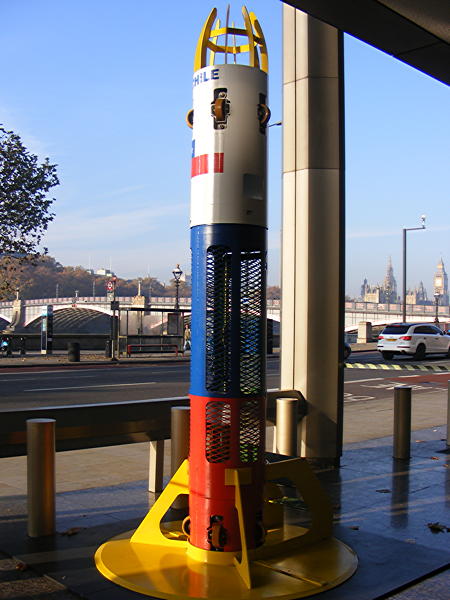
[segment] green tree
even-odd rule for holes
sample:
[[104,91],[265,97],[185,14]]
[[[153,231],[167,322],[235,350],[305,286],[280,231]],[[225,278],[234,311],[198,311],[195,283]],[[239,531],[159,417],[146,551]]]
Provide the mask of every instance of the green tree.
[[279,286],[269,286],[267,289],[267,298],[270,299],[280,299],[281,297],[281,290]]
[[43,236],[54,216],[49,209],[54,199],[48,198],[47,194],[51,188],[59,184],[55,165],[51,164],[47,157],[41,165],[37,156],[27,150],[18,135],[5,129],[0,124],[0,255],[3,259],[0,266],[3,273],[0,283],[0,297],[14,286],[14,277],[21,265],[38,257],[48,251],[45,247],[40,253],[38,247]]

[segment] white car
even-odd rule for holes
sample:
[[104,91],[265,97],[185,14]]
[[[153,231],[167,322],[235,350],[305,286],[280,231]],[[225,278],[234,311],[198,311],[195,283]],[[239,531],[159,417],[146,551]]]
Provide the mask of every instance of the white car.
[[446,334],[433,324],[427,323],[393,323],[385,327],[378,338],[377,350],[381,352],[384,359],[392,359],[395,354],[402,354],[413,355],[416,360],[423,360],[427,354],[442,353],[450,357],[450,336]]

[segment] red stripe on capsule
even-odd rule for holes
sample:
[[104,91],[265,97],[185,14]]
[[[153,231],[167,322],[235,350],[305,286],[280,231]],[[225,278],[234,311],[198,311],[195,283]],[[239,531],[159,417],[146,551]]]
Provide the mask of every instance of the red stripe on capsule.
[[[206,174],[209,172],[208,154],[204,154],[192,158],[191,167],[191,177]],[[214,153],[214,164],[213,162],[214,173],[223,173],[224,167],[224,153]]]
[[191,177],[193,177],[204,174],[208,173],[208,154],[204,154],[199,156],[192,158],[191,169]]
[[217,173],[223,173],[224,163],[224,153],[215,153],[214,156],[214,172]]

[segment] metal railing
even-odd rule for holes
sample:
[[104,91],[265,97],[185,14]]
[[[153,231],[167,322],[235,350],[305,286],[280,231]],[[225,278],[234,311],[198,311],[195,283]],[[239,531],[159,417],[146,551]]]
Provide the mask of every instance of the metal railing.
[[[179,397],[121,402],[18,409],[2,411],[0,421],[0,457],[17,456],[26,455],[26,420],[38,418],[54,419],[56,423],[56,451],[81,449],[123,444],[170,439],[171,407],[176,406],[189,406],[189,397]],[[292,390],[269,390],[267,394],[267,418],[269,422],[275,422],[276,398],[298,398],[300,403],[299,418],[305,414],[305,403],[299,391]]]

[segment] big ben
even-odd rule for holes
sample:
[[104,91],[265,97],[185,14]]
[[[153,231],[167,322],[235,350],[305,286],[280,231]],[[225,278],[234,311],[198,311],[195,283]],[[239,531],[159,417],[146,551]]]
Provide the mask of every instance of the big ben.
[[439,303],[441,306],[445,306],[449,305],[448,282],[448,276],[445,270],[444,264],[442,258],[441,259],[437,266],[437,270],[434,276],[434,294],[440,294]]

